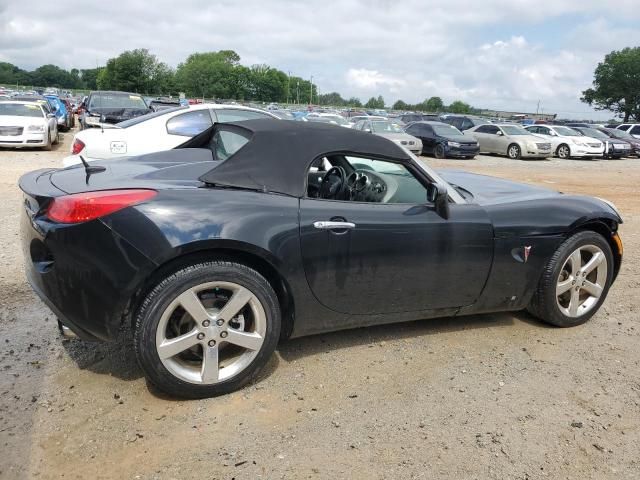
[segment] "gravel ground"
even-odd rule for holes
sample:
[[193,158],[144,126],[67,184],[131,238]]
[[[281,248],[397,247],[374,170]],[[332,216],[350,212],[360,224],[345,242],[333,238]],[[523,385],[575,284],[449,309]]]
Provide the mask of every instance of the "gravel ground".
[[160,397],[148,388],[135,361],[126,331],[119,342],[107,345],[60,339],[53,314],[32,293],[25,280],[18,238],[18,221],[21,198],[15,182],[27,170],[58,165],[68,151],[72,135],[52,152],[0,150],[0,350],[0,478],[274,479],[278,478],[573,479],[636,479],[640,477],[640,358],[638,317],[640,220],[640,160],[598,161],[516,161],[486,156],[470,161],[425,159],[436,167],[459,168],[534,183],[570,192],[600,196],[615,201],[626,219],[621,231],[626,250],[623,269],[603,308],[587,325],[569,329],[548,328],[524,313],[449,318],[347,331],[284,342],[259,381],[241,391],[220,398],[198,401],[178,401]]

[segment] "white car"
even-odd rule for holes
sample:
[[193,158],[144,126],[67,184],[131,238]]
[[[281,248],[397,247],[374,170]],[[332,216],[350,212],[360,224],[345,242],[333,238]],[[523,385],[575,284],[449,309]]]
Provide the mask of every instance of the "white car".
[[353,124],[349,122],[346,118],[338,114],[330,113],[319,113],[311,112],[306,117],[307,121],[316,121],[324,123],[329,123],[341,126],[347,128],[351,128]]
[[135,118],[104,128],[93,128],[80,131],[75,136],[71,148],[72,155],[63,159],[63,167],[81,163],[80,154],[87,161],[139,155],[172,149],[218,122],[231,122],[262,118],[279,118],[274,115],[262,110],[236,105],[210,104],[198,104],[167,109]]
[[544,138],[551,143],[554,155],[562,159],[566,159],[574,157],[599,157],[604,155],[605,147],[604,143],[598,139],[582,135],[583,134],[569,127],[556,125],[531,125],[525,128],[528,131]]
[[42,147],[46,150],[50,149],[52,144],[58,144],[58,133],[56,117],[39,102],[17,101],[0,101],[0,147]]

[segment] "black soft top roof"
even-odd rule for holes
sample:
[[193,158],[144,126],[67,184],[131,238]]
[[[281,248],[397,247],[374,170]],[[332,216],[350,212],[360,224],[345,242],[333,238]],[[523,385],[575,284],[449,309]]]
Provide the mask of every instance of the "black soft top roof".
[[258,119],[233,123],[217,124],[213,130],[230,130],[235,131],[249,138],[249,142],[226,160],[202,176],[200,180],[211,184],[275,192],[300,197],[305,194],[307,172],[312,162],[322,156],[334,154],[351,154],[391,160],[400,163],[407,163],[412,159],[406,151],[388,139],[372,134],[323,123],[267,119]]

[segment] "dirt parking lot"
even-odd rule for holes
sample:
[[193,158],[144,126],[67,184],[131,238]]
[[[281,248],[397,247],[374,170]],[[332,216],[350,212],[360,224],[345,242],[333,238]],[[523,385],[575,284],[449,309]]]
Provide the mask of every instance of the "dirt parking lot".
[[25,281],[18,236],[21,197],[16,184],[21,173],[37,168],[58,166],[69,150],[70,132],[53,152],[0,150],[0,452],[0,478],[271,479],[325,478],[376,479],[640,479],[640,307],[640,159],[597,161],[517,161],[483,156],[471,161],[424,159],[435,167],[457,168],[529,182],[569,192],[601,196],[616,203],[624,217],[621,235],[626,247],[622,270],[603,308],[588,324],[571,329],[549,328],[525,313],[449,318],[347,331],[284,342],[258,382],[229,396],[199,401],[178,401],[160,397],[149,389],[135,361],[126,331],[119,343],[107,345],[61,340],[53,314],[37,299]]

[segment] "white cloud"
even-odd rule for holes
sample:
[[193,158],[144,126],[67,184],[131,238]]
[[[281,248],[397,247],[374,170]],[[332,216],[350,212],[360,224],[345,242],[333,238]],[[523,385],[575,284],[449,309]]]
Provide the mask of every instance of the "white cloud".
[[174,67],[192,52],[225,49],[237,50],[245,64],[266,63],[309,79],[312,74],[322,92],[337,90],[346,96],[367,97],[382,94],[389,104],[399,98],[412,103],[436,94],[448,102],[457,99],[492,108],[535,109],[539,98],[545,110],[576,112],[577,117],[590,109],[579,101],[580,92],[590,85],[594,66],[611,50],[640,44],[640,30],[628,27],[640,21],[637,0],[617,0],[614,7],[600,0],[558,0],[540,3],[527,0],[441,0],[425,1],[355,0],[329,1],[247,0],[183,0],[177,9],[173,0],[114,0],[107,2],[87,2],[83,0],[30,0],[28,8],[14,0],[0,0],[0,61],[8,61],[28,69],[47,63],[80,68],[93,67],[129,48],[147,48]]
[[378,90],[381,88],[388,87],[391,92],[398,87],[402,87],[406,86],[406,82],[403,79],[383,74],[375,70],[350,68],[345,75],[345,81],[348,86],[363,90]]

